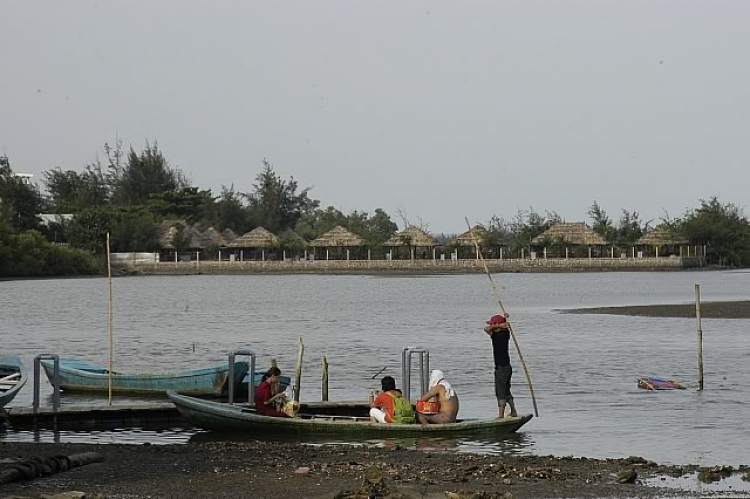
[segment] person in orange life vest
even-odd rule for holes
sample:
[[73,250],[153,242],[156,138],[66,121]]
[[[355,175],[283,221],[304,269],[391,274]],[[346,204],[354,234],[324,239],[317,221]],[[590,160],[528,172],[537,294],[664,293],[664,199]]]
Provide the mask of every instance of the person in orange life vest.
[[255,394],[255,405],[257,413],[261,415],[275,417],[282,417],[287,418],[291,416],[274,408],[275,403],[284,401],[285,397],[284,393],[273,395],[272,390],[272,385],[276,384],[281,373],[277,367],[271,367],[264,375],[260,384],[256,387]]
[[401,396],[401,392],[396,389],[395,379],[390,376],[386,376],[381,379],[381,384],[382,392],[377,397],[371,392],[369,402],[370,408],[370,417],[373,422],[386,423],[390,424],[394,422],[394,396]]
[[487,322],[484,331],[491,337],[493,349],[494,365],[495,365],[494,374],[495,392],[497,400],[499,413],[498,418],[504,418],[505,413],[506,403],[510,408],[510,417],[516,417],[517,415],[513,397],[511,393],[511,388],[512,366],[511,368],[508,349],[510,336],[510,332],[506,318],[501,315],[493,315]]

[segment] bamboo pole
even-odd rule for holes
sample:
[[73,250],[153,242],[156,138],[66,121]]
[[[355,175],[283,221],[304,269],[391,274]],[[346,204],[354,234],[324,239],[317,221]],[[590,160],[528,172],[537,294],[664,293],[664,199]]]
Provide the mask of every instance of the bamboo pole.
[[695,302],[697,326],[697,342],[698,364],[698,390],[702,391],[704,386],[703,353],[703,338],[701,322],[700,297],[700,284],[695,283]]
[[302,361],[304,350],[304,345],[302,337],[300,337],[299,344],[299,349],[296,368],[296,376],[294,388],[294,402],[297,407],[300,400],[301,377],[302,371]]
[[328,362],[326,356],[322,356],[322,401],[326,402],[329,400],[328,387],[329,383]]
[[[532,399],[535,415],[537,417],[539,417],[538,409],[532,382],[525,360],[521,351],[519,343],[508,318],[507,321],[508,329],[515,346],[528,383]],[[486,274],[491,284],[494,297],[498,303],[504,316],[507,316],[506,310],[500,296],[496,285],[491,275],[484,259],[479,250],[479,246],[476,238],[472,231],[468,218],[465,218],[471,236],[484,268]]]
[[106,241],[107,251],[108,289],[109,287],[109,354],[108,377],[108,405],[112,406],[112,400],[113,382],[112,378],[113,368],[113,303],[112,280],[110,252],[110,234],[107,233]]

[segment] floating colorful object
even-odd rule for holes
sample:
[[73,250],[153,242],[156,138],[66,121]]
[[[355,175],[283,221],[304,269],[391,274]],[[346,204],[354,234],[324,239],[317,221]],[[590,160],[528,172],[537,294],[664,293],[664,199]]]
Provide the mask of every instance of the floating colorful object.
[[649,390],[665,390],[686,389],[686,387],[680,383],[670,380],[654,377],[638,378],[638,388]]

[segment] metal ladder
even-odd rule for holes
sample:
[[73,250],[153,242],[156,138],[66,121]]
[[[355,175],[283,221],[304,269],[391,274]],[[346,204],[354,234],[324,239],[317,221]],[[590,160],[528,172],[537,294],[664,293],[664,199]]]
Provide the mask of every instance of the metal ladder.
[[57,414],[60,407],[60,365],[59,356],[55,354],[40,354],[35,357],[33,363],[34,364],[33,395],[34,426],[36,427],[36,417],[40,403],[40,368],[42,360],[53,360],[54,364],[52,385],[53,387],[53,416],[55,424],[57,420]]
[[403,395],[407,400],[411,400],[411,384],[412,356],[417,354],[419,365],[421,395],[427,392],[429,388],[429,377],[430,373],[429,358],[430,357],[429,350],[421,347],[407,347],[402,350],[402,389]]
[[235,357],[242,355],[250,357],[250,366],[248,374],[248,404],[252,406],[254,403],[254,379],[255,373],[256,355],[253,351],[244,349],[237,349],[229,352],[228,357],[228,404],[233,406],[234,400],[234,384],[235,362]]

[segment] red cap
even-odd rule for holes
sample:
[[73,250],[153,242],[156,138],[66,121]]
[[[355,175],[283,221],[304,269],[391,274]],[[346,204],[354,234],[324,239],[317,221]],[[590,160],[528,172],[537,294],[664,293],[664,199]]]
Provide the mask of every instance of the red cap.
[[500,315],[493,315],[487,322],[488,325],[494,325],[501,324],[506,322],[506,318],[504,316]]

